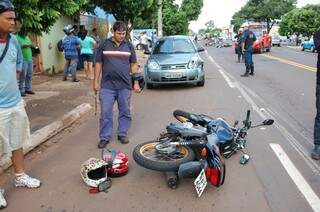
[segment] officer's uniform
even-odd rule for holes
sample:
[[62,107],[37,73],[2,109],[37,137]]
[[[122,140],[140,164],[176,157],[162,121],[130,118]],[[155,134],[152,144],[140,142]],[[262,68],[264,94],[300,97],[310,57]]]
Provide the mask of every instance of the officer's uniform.
[[245,74],[241,76],[247,76],[249,75],[249,71],[251,70],[250,74],[253,75],[254,73],[254,65],[252,56],[253,54],[253,44],[256,39],[256,37],[254,33],[248,29],[244,31],[242,37],[242,42],[244,43],[244,47],[245,51],[244,53],[246,70]]

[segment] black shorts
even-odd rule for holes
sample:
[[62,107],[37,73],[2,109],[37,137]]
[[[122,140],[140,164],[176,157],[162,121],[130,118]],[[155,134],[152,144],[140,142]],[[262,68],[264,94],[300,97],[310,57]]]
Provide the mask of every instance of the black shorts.
[[93,54],[81,54],[81,57],[83,61],[92,62],[93,62]]

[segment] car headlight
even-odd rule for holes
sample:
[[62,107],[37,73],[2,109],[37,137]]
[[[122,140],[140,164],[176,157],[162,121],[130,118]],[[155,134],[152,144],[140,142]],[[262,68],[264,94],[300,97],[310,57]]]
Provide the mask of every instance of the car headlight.
[[197,60],[198,58],[197,57],[193,57],[194,58],[191,58],[190,62],[189,62],[187,67],[189,68],[187,69],[193,69],[197,67],[198,65]]
[[155,70],[159,70],[160,68],[159,64],[154,60],[149,60],[148,64],[148,68],[150,71]]

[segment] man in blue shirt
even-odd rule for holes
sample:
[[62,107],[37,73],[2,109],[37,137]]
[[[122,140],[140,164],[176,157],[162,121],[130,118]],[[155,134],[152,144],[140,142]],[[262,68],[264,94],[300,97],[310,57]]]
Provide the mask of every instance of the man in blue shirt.
[[[93,89],[95,93],[99,92],[101,106],[100,127],[100,134],[99,132],[100,141],[97,148],[104,148],[108,143],[112,136],[113,120],[113,105],[116,100],[118,104],[119,114],[118,122],[119,122],[117,134],[118,134],[118,139],[121,143],[125,144],[129,142],[127,134],[131,124],[131,120],[130,103],[132,86],[135,92],[140,92],[140,87],[138,81],[134,81],[134,85],[132,85],[132,74],[137,74],[138,69],[136,55],[132,44],[125,39],[127,28],[124,22],[118,20],[113,26],[114,36],[104,41],[97,50],[96,59],[96,63],[94,75]],[[102,75],[101,82],[99,83],[101,71]]]
[[78,61],[78,49],[80,48],[78,38],[74,35],[73,30],[74,32],[74,28],[72,25],[68,25],[64,27],[64,31],[67,36],[63,39],[62,44],[66,61],[66,63],[64,69],[64,74],[63,81],[67,80],[68,73],[72,73],[72,81],[75,82],[79,82],[79,81],[76,76],[76,72]]
[[[6,155],[11,156],[12,161],[15,174],[15,186],[19,187],[36,188],[40,186],[40,181],[31,177],[24,173],[24,164],[23,143],[28,142],[30,137],[29,124],[28,117],[25,110],[23,101],[19,90],[17,81],[21,72],[23,62],[21,49],[17,41],[14,36],[9,33],[13,31],[15,24],[15,14],[13,4],[8,0],[0,0],[0,155]],[[0,208],[3,208],[7,206],[6,200],[4,198],[2,190],[0,191]]]

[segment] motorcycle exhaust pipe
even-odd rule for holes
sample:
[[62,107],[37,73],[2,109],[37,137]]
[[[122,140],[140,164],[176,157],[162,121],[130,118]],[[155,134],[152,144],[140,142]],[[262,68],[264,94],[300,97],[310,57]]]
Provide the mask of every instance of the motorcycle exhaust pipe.
[[172,189],[176,189],[178,185],[179,181],[178,177],[176,173],[177,172],[171,171],[173,172],[165,172],[165,176],[167,181],[168,188],[169,187]]
[[204,167],[204,164],[202,162],[198,161],[191,161],[180,165],[178,170],[178,174],[179,178],[196,178]]

